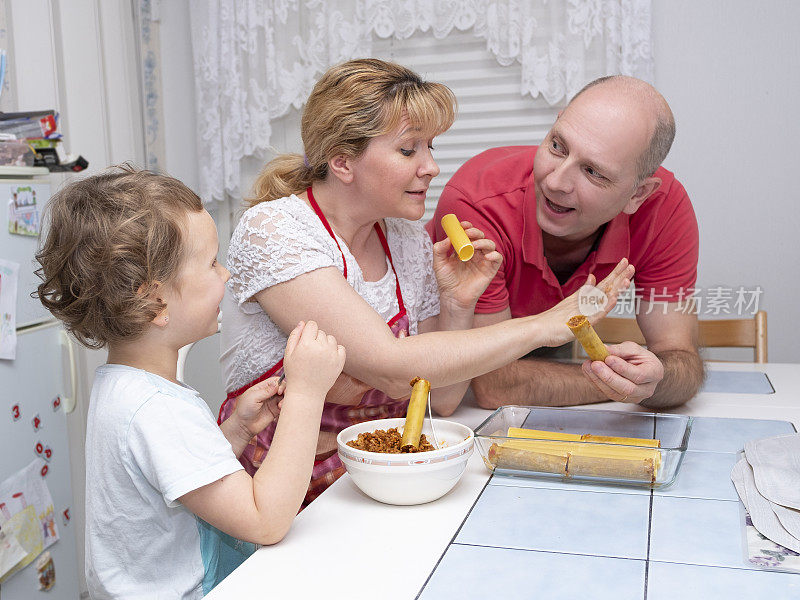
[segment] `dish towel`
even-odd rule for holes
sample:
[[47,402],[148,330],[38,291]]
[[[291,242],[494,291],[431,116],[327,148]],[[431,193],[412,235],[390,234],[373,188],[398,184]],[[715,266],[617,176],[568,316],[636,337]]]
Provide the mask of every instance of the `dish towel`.
[[745,443],[744,457],[733,467],[731,478],[739,496],[748,511],[755,529],[770,540],[795,552],[800,552],[800,434],[790,434]]

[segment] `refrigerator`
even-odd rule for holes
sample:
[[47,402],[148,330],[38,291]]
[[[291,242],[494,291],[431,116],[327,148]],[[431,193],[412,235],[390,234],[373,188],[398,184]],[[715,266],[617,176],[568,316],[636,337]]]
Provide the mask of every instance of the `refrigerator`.
[[[0,359],[0,485],[37,460],[37,476],[41,477],[52,498],[53,509],[50,535],[57,533],[58,540],[44,550],[51,555],[56,580],[48,591],[40,590],[40,574],[35,560],[0,584],[0,600],[28,600],[39,598],[50,600],[75,600],[80,597],[82,577],[79,571],[81,551],[76,544],[83,541],[83,535],[76,532],[76,525],[83,522],[83,507],[75,504],[72,485],[73,474],[84,470],[82,455],[70,451],[70,419],[80,419],[79,412],[72,412],[77,394],[75,347],[62,328],[31,294],[39,282],[34,273],[34,256],[38,246],[38,237],[10,233],[22,210],[25,223],[17,223],[18,232],[37,218],[30,207],[31,196],[35,196],[35,212],[40,213],[59,181],[43,171],[10,170],[0,166],[0,208],[4,214],[0,222],[0,260],[19,264],[15,306],[16,351],[13,359]],[[10,523],[9,516],[21,506],[7,506],[0,509],[0,526]],[[35,176],[19,178],[21,172],[34,172]],[[15,498],[14,502],[24,502],[24,498]],[[83,494],[79,492],[78,497],[82,504]],[[7,277],[0,285],[10,283]],[[8,324],[8,314],[2,316]],[[80,458],[71,460],[71,454]]]

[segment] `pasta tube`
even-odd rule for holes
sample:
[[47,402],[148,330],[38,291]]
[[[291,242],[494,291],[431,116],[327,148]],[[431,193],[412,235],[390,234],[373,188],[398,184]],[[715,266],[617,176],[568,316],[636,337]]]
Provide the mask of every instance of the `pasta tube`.
[[567,477],[576,476],[609,477],[630,480],[655,482],[661,465],[661,454],[657,448],[645,448],[620,445],[588,444],[574,441],[514,439],[498,444],[492,444],[487,454],[490,470],[495,467],[519,470],[561,474]]
[[450,213],[442,217],[441,222],[442,227],[449,239],[454,249],[461,261],[465,262],[471,259],[474,254],[474,248],[470,240],[455,214]]
[[656,439],[652,439],[625,437],[605,436],[589,434],[584,434],[580,437],[582,441],[597,443],[603,443],[620,445],[641,446],[660,448],[660,440]]
[[604,345],[589,322],[586,316],[582,315],[577,315],[572,317],[568,320],[567,325],[584,349],[588,357],[593,361],[604,361],[609,354]]
[[660,447],[660,440],[649,438],[622,437],[591,434],[579,434],[530,429],[526,428],[509,427],[507,431],[507,437],[514,438],[522,438],[538,440],[553,440],[576,441],[622,445],[654,447]]
[[401,440],[401,449],[410,446],[418,449],[430,390],[430,383],[426,380],[418,377],[411,381],[412,389],[405,423]]

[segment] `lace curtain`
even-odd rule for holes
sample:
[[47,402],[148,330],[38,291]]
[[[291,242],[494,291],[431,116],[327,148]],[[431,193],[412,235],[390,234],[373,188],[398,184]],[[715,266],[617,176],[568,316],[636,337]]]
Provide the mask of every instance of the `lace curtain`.
[[208,201],[240,196],[240,159],[250,156],[265,156],[270,147],[271,120],[286,115],[290,107],[301,108],[318,77],[332,64],[371,54],[372,37],[406,39],[417,31],[430,32],[439,40],[454,30],[472,30],[502,66],[517,62],[522,66],[521,94],[544,98],[551,105],[571,96],[591,79],[606,74],[626,74],[652,81],[651,0],[193,0],[191,14],[191,25],[194,62],[201,196]]

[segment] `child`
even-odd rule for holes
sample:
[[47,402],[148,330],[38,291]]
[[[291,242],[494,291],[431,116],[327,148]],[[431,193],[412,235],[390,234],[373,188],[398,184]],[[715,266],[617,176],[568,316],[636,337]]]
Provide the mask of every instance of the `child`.
[[[238,397],[234,413],[220,427],[196,391],[176,380],[178,348],[217,332],[218,309],[230,273],[217,262],[218,240],[213,219],[193,192],[173,178],[125,167],[71,184],[53,197],[48,206],[49,229],[39,255],[40,300],[86,347],[108,347],[108,362],[97,369],[91,395],[86,442],[86,578],[91,597],[200,598],[260,545],[277,543],[287,533],[310,481],[324,397],[343,368],[346,351],[312,322],[298,324],[289,337],[285,353],[285,391],[278,389],[277,378],[267,379]],[[276,418],[279,409],[281,416],[270,453],[252,478],[236,460],[250,440]]]

